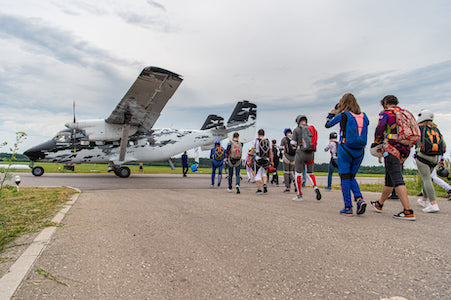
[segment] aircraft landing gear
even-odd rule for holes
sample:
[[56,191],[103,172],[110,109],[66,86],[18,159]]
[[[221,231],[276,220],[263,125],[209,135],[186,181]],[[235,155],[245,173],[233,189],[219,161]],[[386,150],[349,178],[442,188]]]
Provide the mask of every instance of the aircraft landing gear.
[[127,167],[118,167],[114,169],[114,171],[115,175],[122,178],[128,178],[130,176],[131,172],[129,168]]
[[32,170],[32,174],[35,176],[42,176],[44,173],[44,169],[42,167],[38,166],[37,167],[33,167]]

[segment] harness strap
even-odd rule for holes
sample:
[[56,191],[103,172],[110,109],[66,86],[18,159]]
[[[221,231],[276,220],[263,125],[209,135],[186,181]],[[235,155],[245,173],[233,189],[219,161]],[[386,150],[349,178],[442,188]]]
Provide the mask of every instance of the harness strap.
[[357,159],[363,156],[364,155],[364,151],[362,151],[362,154],[357,157],[355,157],[351,154],[349,150],[345,148],[343,143],[340,143],[340,144],[347,154],[354,159]]

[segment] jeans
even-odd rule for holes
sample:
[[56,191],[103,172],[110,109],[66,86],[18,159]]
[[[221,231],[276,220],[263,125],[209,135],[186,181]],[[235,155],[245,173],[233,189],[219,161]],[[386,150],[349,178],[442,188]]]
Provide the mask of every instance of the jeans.
[[240,173],[241,165],[239,165],[235,167],[228,166],[228,188],[231,189],[232,189],[232,182],[234,171],[235,169],[236,181],[236,185],[239,186],[240,184]]
[[[330,188],[331,188],[332,182],[332,178],[334,170],[336,169],[333,164],[331,160],[329,163],[328,170],[328,180],[327,187]],[[337,163],[337,159],[334,159],[335,163]],[[337,169],[338,171],[338,166]]]

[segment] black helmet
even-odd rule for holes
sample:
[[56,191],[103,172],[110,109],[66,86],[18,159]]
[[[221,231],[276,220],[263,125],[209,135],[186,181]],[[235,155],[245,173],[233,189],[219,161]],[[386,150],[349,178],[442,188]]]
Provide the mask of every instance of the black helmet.
[[336,132],[331,132],[329,136],[329,139],[336,139],[338,136]]
[[304,115],[298,115],[296,118],[296,124],[298,124],[303,120],[307,121],[307,117]]
[[437,175],[441,177],[448,178],[449,174],[449,173],[448,169],[447,169],[443,167],[439,168],[437,170]]

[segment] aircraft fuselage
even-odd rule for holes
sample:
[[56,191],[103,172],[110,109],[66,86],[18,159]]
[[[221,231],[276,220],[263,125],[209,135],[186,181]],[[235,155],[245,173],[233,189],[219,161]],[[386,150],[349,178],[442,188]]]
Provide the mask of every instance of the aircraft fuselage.
[[[126,151],[126,162],[143,162],[164,161],[184,151],[201,146],[210,145],[214,144],[214,140],[221,140],[227,137],[226,129],[198,130],[160,129],[154,129],[149,132],[141,134],[136,134],[130,137]],[[113,163],[119,160],[120,145],[119,141],[99,142],[83,140],[82,133],[78,131],[74,140],[71,130],[63,130],[51,140],[27,150],[24,154],[28,156],[32,161],[39,162],[70,163]]]

